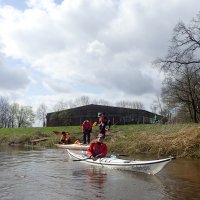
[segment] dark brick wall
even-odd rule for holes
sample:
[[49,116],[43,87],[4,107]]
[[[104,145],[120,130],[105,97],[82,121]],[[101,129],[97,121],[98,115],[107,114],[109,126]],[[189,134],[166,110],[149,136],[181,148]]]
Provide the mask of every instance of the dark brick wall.
[[90,104],[90,105],[83,106],[69,109],[61,111],[50,113],[48,113],[46,117],[47,119],[47,126],[64,126],[71,125],[69,126],[77,125],[81,125],[84,120],[90,120],[93,124],[93,122],[98,121],[98,113],[105,113],[107,117],[111,120],[112,124],[128,124],[147,123],[151,123],[151,118],[153,118],[155,114],[144,110],[135,109],[123,108],[108,106]]

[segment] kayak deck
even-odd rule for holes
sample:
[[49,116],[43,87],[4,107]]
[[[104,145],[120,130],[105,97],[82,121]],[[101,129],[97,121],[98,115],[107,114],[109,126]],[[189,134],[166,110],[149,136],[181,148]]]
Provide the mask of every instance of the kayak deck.
[[55,144],[57,147],[66,149],[79,150],[87,150],[87,149],[89,146],[90,145],[78,144]]

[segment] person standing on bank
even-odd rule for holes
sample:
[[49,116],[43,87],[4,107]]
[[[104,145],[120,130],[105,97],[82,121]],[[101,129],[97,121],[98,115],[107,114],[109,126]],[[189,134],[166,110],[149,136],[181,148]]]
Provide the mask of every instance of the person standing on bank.
[[110,131],[111,124],[111,120],[109,118],[108,123],[108,127]]
[[93,159],[93,160],[97,160],[99,158],[105,157],[107,155],[108,149],[107,145],[104,142],[105,137],[104,136],[102,133],[99,133],[95,142],[91,143],[87,151],[87,156]]
[[90,141],[90,134],[92,131],[92,125],[89,120],[85,120],[82,125],[83,140],[83,143],[86,144],[86,141],[89,145]]
[[107,118],[105,114],[106,113],[100,113],[99,116],[99,126],[100,134],[101,132],[104,136],[105,137],[106,128],[107,124]]

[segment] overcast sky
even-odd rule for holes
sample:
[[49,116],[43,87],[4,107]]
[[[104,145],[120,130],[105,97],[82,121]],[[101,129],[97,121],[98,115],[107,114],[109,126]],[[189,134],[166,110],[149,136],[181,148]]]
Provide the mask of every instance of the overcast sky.
[[150,106],[157,95],[160,95],[161,83],[161,74],[153,68],[152,63],[155,59],[166,55],[170,40],[172,36],[173,29],[178,22],[182,21],[187,24],[200,10],[200,0],[0,0],[0,96],[6,97],[12,102],[18,102],[19,104],[32,106],[35,110],[41,103],[45,103],[50,109],[57,102],[77,98],[84,95],[88,96],[92,99],[104,99],[113,103],[120,100],[139,101],[143,103],[146,110],[150,110]]

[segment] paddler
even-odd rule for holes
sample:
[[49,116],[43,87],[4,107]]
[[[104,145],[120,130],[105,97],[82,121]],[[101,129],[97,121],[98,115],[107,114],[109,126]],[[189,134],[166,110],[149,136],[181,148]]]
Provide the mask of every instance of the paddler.
[[62,134],[62,136],[61,136],[59,144],[69,144],[70,142],[70,133],[66,132],[63,131]]
[[105,137],[104,134],[100,133],[99,133],[95,142],[91,143],[87,151],[88,158],[89,157],[93,159],[93,160],[97,160],[99,158],[105,157],[107,155],[108,149],[107,145],[104,142]]

